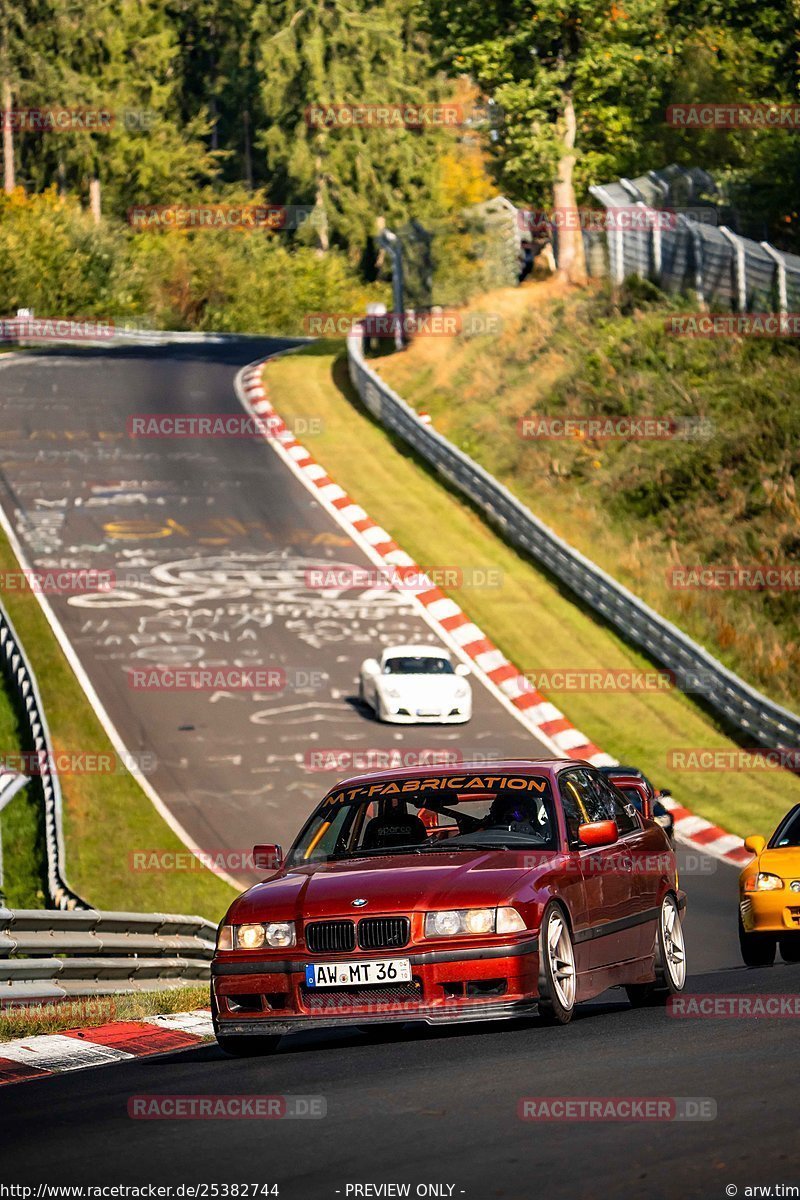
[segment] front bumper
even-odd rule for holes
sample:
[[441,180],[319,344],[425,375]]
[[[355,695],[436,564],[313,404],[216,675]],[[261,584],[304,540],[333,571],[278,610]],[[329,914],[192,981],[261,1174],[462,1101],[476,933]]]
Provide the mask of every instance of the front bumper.
[[460,724],[467,723],[471,718],[471,711],[463,712],[456,714],[444,713],[433,715],[423,715],[408,713],[394,713],[388,712],[384,709],[381,713],[381,719],[383,723],[410,725],[439,724]]
[[780,890],[771,892],[742,893],[740,900],[740,910],[744,931],[749,932],[784,934],[790,931],[800,933],[800,892],[791,891],[787,886]]
[[[260,960],[238,961],[230,956],[216,958],[211,966],[216,1031],[223,1036],[275,1035],[309,1029],[419,1021],[430,1025],[508,1019],[534,1012],[538,993],[538,939],[529,935],[516,943],[459,949],[421,950],[414,946],[388,953],[365,952],[362,958],[408,958],[411,964],[412,982],[406,985],[307,990],[305,986],[305,965],[311,961],[354,961],[355,955],[309,955],[301,960]],[[240,1010],[243,999],[251,1011]]]

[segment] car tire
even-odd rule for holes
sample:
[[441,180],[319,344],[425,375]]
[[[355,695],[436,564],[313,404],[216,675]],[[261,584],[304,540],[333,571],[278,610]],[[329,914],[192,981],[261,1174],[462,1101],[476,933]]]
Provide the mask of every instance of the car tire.
[[280,1040],[280,1035],[252,1036],[232,1036],[216,1034],[216,1040],[221,1050],[226,1054],[233,1057],[249,1057],[264,1056],[273,1053]]
[[565,1025],[571,1020],[575,1008],[577,992],[577,978],[574,947],[568,921],[564,909],[557,902],[550,902],[546,907],[542,917],[539,942],[539,989],[538,1010],[540,1018],[548,1024]]
[[782,959],[787,963],[795,963],[800,962],[800,934],[789,934],[791,935],[781,937],[778,943]]
[[656,932],[655,951],[655,980],[651,983],[627,985],[625,989],[630,1004],[634,1007],[653,1006],[667,1003],[670,997],[682,991],[686,981],[686,963],[685,944],[680,913],[675,895],[670,892],[665,895],[661,904]]
[[745,932],[740,913],[738,923],[738,928],[740,951],[744,964],[749,967],[761,967],[773,965],[775,959],[777,940],[774,936],[756,933]]

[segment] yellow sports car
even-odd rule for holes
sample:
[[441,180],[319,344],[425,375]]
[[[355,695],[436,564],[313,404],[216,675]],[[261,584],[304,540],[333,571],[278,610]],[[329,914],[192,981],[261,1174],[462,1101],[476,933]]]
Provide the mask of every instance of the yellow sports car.
[[785,962],[800,962],[800,803],[785,816],[768,843],[761,836],[750,836],[745,841],[745,847],[756,856],[742,871],[739,881],[739,935],[742,958],[746,966],[765,966],[773,963],[777,944]]

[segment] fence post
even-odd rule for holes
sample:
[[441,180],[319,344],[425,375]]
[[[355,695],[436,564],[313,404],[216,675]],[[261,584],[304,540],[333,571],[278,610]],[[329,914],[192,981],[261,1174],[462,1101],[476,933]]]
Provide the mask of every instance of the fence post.
[[392,258],[392,280],[394,320],[395,344],[397,350],[402,350],[404,345],[403,330],[404,298],[404,288],[402,246],[400,240],[394,232],[384,228],[378,235],[379,244],[387,250]]
[[744,243],[742,239],[723,224],[720,228],[720,233],[728,240],[733,247],[735,252],[737,296],[737,311],[743,313],[747,311],[746,264]]
[[784,256],[767,242],[761,242],[760,245],[776,264],[777,270],[778,296],[779,311],[781,315],[786,315],[788,311],[788,303],[786,273],[786,264]]
[[703,284],[703,264],[702,241],[694,223],[680,214],[678,220],[686,226],[692,239],[694,263],[695,291],[699,304],[705,308],[705,300]]
[[641,200],[637,202],[637,207],[654,214],[654,218],[650,224],[650,253],[652,273],[656,281],[660,283],[661,275],[662,249],[661,239],[660,210],[654,209]]

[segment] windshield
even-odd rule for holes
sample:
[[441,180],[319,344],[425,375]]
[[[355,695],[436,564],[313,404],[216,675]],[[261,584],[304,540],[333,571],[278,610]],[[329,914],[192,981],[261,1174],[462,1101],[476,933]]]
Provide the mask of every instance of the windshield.
[[769,848],[800,847],[800,805],[792,810],[779,825],[769,844]]
[[326,797],[307,823],[286,859],[291,866],[383,854],[421,854],[457,850],[532,847],[540,851],[557,849],[557,828],[548,779],[525,775],[462,774],[414,779],[386,780],[334,791]]
[[449,659],[425,656],[403,656],[387,659],[383,669],[385,674],[398,675],[427,675],[431,674],[442,675],[454,673],[454,669]]

